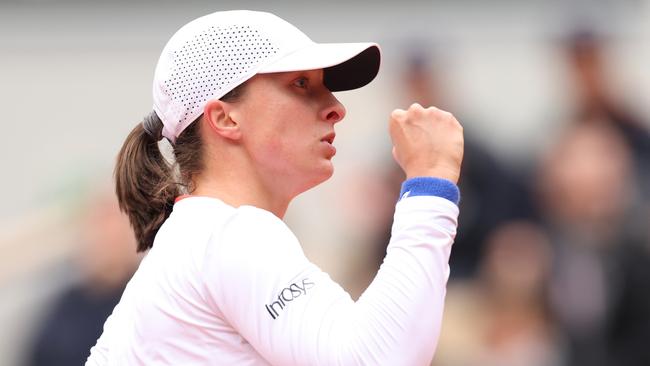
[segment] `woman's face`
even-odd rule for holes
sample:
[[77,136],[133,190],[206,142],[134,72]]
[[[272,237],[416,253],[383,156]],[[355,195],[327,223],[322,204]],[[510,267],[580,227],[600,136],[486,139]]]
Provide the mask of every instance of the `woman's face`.
[[323,70],[306,71],[266,74],[260,74],[248,81],[243,95],[234,110],[233,118],[238,120],[242,133],[242,141],[250,155],[261,178],[271,185],[281,185],[296,195],[328,179],[333,173],[333,166],[331,160],[336,151],[332,143],[334,139],[334,125],[345,117],[345,110],[342,105],[323,84]]

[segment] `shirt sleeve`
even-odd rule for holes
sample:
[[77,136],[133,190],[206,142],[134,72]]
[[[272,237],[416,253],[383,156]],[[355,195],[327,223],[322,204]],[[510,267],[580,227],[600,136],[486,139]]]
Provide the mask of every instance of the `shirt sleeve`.
[[458,207],[449,200],[437,196],[418,195],[402,198],[396,205],[392,235],[383,264],[373,282],[356,302],[332,279],[306,258],[296,238],[282,221],[268,212],[250,207],[241,207],[222,233],[212,238],[214,250],[206,257],[205,272],[209,297],[221,315],[272,365],[422,365],[430,363],[438,340],[449,271],[448,260],[457,225]]

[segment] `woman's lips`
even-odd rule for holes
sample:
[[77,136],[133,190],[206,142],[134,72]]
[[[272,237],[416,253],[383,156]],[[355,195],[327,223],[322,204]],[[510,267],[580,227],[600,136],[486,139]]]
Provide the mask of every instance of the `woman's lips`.
[[330,157],[335,155],[336,153],[336,149],[333,145],[333,144],[335,137],[335,133],[332,132],[327,135],[321,139],[321,143],[323,143],[329,151]]
[[333,144],[336,135],[333,131],[322,138],[321,141],[324,141],[330,143],[328,144]]

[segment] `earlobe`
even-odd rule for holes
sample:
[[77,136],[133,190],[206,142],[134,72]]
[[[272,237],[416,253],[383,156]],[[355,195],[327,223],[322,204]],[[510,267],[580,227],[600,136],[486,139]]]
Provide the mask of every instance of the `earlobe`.
[[210,130],[222,137],[231,140],[239,140],[241,136],[240,126],[231,116],[231,106],[229,103],[218,100],[213,100],[208,102],[207,102],[204,108],[204,121],[210,126]]

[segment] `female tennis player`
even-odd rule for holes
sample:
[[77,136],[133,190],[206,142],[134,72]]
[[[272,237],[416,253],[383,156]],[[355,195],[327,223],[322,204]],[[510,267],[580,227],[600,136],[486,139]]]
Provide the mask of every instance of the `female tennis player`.
[[[345,110],[331,92],[358,88],[370,82],[378,74],[380,50],[375,43],[317,44],[289,23],[267,12],[231,11],[206,15],[183,26],[165,45],[154,75],[154,110],[127,138],[119,154],[116,169],[116,189],[121,208],[128,214],[138,241],[138,251],[149,251],[104,327],[103,333],[91,350],[87,365],[426,365],[432,360],[439,333],[448,272],[448,260],[457,225],[458,179],[463,152],[462,128],[452,114],[415,104],[406,110],[395,110],[390,117],[389,128],[394,146],[393,155],[407,175],[396,210],[391,239],[384,262],[372,283],[357,302],[305,257],[297,239],[281,220],[294,197],[328,179],[333,173],[335,125],[345,117]],[[175,163],[171,166],[160,152],[158,142],[164,137],[172,143]]]

